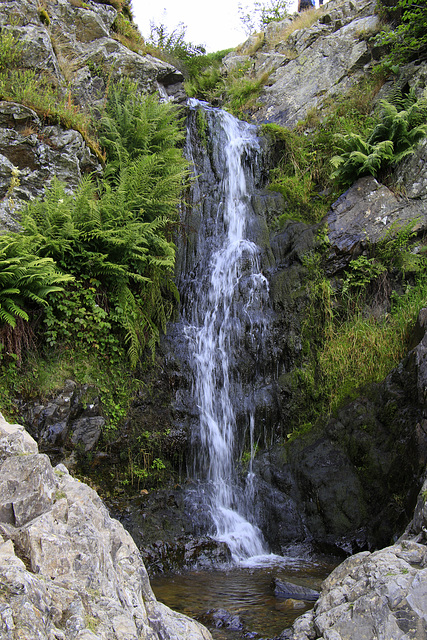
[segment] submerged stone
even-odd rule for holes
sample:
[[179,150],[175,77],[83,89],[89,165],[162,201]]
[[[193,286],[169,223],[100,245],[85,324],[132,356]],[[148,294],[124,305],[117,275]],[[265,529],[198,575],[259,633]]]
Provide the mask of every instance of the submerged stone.
[[274,593],[277,598],[310,601],[316,601],[319,597],[319,593],[313,589],[282,580],[277,577],[273,579],[273,585]]

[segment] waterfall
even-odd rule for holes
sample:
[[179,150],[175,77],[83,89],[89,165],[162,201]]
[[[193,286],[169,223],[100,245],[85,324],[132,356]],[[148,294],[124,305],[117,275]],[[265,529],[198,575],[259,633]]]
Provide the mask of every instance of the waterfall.
[[[253,217],[250,195],[253,184],[253,172],[260,150],[255,127],[239,120],[226,112],[192,100],[193,119],[208,129],[209,151],[217,185],[209,195],[210,206],[204,208],[198,234],[193,283],[182,295],[184,331],[188,341],[189,361],[193,376],[193,392],[199,413],[199,422],[194,433],[195,473],[199,481],[199,501],[204,502],[210,517],[213,537],[227,543],[236,561],[266,553],[265,544],[252,512],[253,498],[253,473],[250,465],[245,487],[240,485],[235,468],[239,445],[236,441],[238,415],[245,414],[252,450],[254,421],[253,400],[243,386],[238,361],[247,340],[254,342],[253,349],[261,342],[266,320],[262,312],[268,298],[268,284],[260,269],[259,247],[248,238],[248,228]],[[196,175],[192,201],[203,208],[203,189]],[[191,160],[198,151],[194,136],[187,137],[187,154]]]

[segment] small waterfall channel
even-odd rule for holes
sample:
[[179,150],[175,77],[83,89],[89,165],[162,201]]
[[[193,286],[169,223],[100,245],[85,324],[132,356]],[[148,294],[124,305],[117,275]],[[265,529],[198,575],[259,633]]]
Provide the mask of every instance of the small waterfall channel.
[[188,210],[183,211],[184,238],[178,253],[178,282],[181,298],[181,317],[174,329],[173,341],[187,381],[177,393],[177,412],[190,417],[192,432],[193,466],[188,473],[196,481],[185,490],[192,522],[200,533],[226,543],[232,554],[233,564],[205,570],[196,570],[174,575],[158,575],[151,582],[156,596],[171,607],[198,619],[209,627],[215,640],[240,640],[244,638],[275,637],[292,624],[296,617],[311,607],[313,603],[274,597],[272,579],[296,581],[300,585],[317,589],[332,567],[314,560],[304,547],[292,547],[284,557],[269,553],[254,512],[256,479],[251,466],[259,437],[264,445],[268,440],[268,415],[264,421],[265,409],[274,405],[271,323],[268,282],[262,273],[262,252],[257,243],[261,226],[254,209],[254,194],[262,185],[262,151],[255,127],[204,103],[191,101],[186,145],[187,155],[194,165],[195,177]]
[[[252,470],[251,465],[254,443],[254,401],[247,388],[243,388],[238,355],[248,340],[261,345],[267,319],[262,309],[268,305],[268,282],[261,272],[259,247],[247,236],[254,215],[249,194],[253,191],[254,173],[260,151],[256,127],[238,120],[228,113],[193,100],[191,105],[202,143],[210,146],[207,151],[213,161],[218,186],[209,206],[204,208],[210,215],[202,220],[197,239],[196,277],[184,297],[182,314],[188,345],[189,361],[193,374],[193,392],[199,413],[199,425],[194,434],[195,476],[199,482],[196,503],[205,502],[204,508],[211,520],[211,533],[215,539],[226,542],[236,562],[269,553],[251,509],[253,502]],[[238,481],[235,468],[241,445],[236,439],[239,431],[237,414],[243,417],[243,431],[249,438],[249,468],[244,487]],[[196,153],[194,139],[189,135],[187,139],[187,152],[192,161]],[[201,203],[204,197],[196,176],[193,199]]]

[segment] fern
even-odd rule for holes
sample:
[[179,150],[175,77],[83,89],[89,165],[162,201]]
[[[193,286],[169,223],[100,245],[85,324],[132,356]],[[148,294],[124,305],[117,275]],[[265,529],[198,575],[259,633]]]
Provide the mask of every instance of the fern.
[[[178,222],[177,212],[181,191],[189,181],[189,168],[180,148],[183,138],[182,128],[174,107],[169,104],[161,104],[153,97],[140,96],[131,82],[125,80],[110,88],[106,109],[101,121],[100,134],[107,153],[107,164],[103,178],[96,181],[89,176],[83,178],[73,195],[57,179],[53,180],[43,199],[30,202],[22,214],[21,223],[23,231],[21,236],[41,259],[51,258],[65,272],[72,274],[80,282],[96,279],[97,291],[106,312],[110,311],[115,328],[126,345],[131,365],[135,366],[146,345],[154,353],[155,346],[171,315],[176,294],[172,282],[175,260],[175,247],[169,236]],[[32,293],[34,303],[40,302],[48,292],[41,289]]]
[[72,280],[71,276],[60,273],[52,259],[48,258],[40,258],[29,253],[29,248],[21,234],[5,234],[0,237],[0,345],[10,354],[15,354],[19,363],[21,359],[21,353],[23,345],[28,346],[30,341],[28,337],[31,332],[27,325],[33,314],[40,308],[48,304],[48,298],[54,293],[63,291],[63,286]]
[[177,124],[177,107],[169,103],[159,103],[154,96],[142,96],[138,93],[136,85],[128,79],[124,79],[117,84],[110,87],[106,109],[100,125],[100,139],[107,152],[110,168],[121,169],[125,167],[127,163],[142,156],[162,153],[169,149],[174,149],[183,142],[183,131]]
[[427,136],[427,102],[423,100],[417,100],[413,91],[404,96],[400,90],[392,92],[391,101],[381,100],[380,120],[366,140],[356,134],[351,134],[336,137],[336,148],[340,153],[334,156],[331,161],[334,169],[330,177],[345,187],[350,186],[357,178],[367,175],[379,176],[386,168],[396,166],[404,158],[413,152],[418,142]]

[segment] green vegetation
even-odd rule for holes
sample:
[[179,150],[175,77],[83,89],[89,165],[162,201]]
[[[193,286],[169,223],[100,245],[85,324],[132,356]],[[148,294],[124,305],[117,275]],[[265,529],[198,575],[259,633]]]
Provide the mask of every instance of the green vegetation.
[[28,322],[29,316],[25,307],[32,303],[47,305],[47,297],[54,292],[63,291],[62,287],[57,284],[72,281],[72,276],[61,274],[51,258],[44,258],[28,253],[28,244],[23,240],[14,241],[7,235],[0,235],[0,322],[13,330],[16,326],[18,317]]
[[348,187],[358,178],[369,174],[376,177],[382,175],[386,169],[392,168],[408,155],[412,153],[420,140],[427,135],[427,100],[417,100],[414,91],[410,91],[408,95],[399,94],[392,97],[393,103],[382,99],[380,103],[381,109],[378,122],[370,135],[366,138],[354,132],[344,135],[337,136],[337,144],[340,154],[334,156],[331,160],[334,170],[331,177],[341,186]]
[[150,36],[146,43],[158,50],[169,53],[174,58],[180,61],[189,61],[193,58],[205,54],[206,50],[203,44],[196,45],[186,41],[185,37],[187,28],[183,23],[179,23],[176,28],[170,32],[166,26],[162,23],[158,24],[151,22],[150,26],[151,30]]
[[105,159],[98,142],[89,116],[72,103],[70,94],[64,96],[52,83],[52,79],[46,75],[40,74],[30,69],[20,68],[22,55],[22,44],[14,33],[13,27],[3,27],[0,33],[0,99],[14,101],[30,107],[46,120],[55,124],[60,123],[66,128],[72,128],[80,132],[87,143],[97,155],[101,161]]
[[50,19],[48,14],[45,8],[41,7],[38,8],[40,21],[46,26],[48,27],[50,24]]
[[398,65],[415,59],[420,60],[426,59],[427,55],[427,5],[419,0],[378,0],[379,15],[386,21],[386,26],[375,38],[375,44],[387,47],[388,53],[382,58],[381,67],[394,72],[398,71]]
[[227,97],[228,95],[227,103],[232,113],[238,116],[243,116],[245,110],[247,110],[260,94],[269,77],[269,73],[264,73],[258,77],[253,79],[249,79],[245,77],[238,77],[238,74],[229,76],[226,83]]
[[308,114],[305,121],[299,123],[295,130],[285,129],[275,124],[263,125],[262,131],[269,138],[276,164],[270,173],[270,188],[283,194],[285,206],[284,214],[277,222],[279,226],[287,219],[301,220],[310,223],[320,221],[339,194],[338,186],[331,178],[331,160],[337,152],[337,144],[342,136],[350,135],[354,131],[358,131],[362,137],[373,130],[375,121],[371,113],[373,99],[381,85],[382,79],[375,78],[362,82],[345,96],[335,99],[322,113],[321,120],[315,109]]
[[211,100],[222,92],[224,88],[224,82],[220,70],[223,59],[231,49],[210,53],[206,53],[204,45],[195,45],[185,40],[186,27],[182,22],[170,32],[164,24],[157,24],[152,23],[150,36],[146,43],[147,50],[154,55],[171,63],[182,72],[185,78],[185,88],[188,96],[206,100]]
[[[170,237],[177,222],[177,207],[181,191],[188,179],[189,172],[180,147],[183,136],[181,123],[172,104],[160,104],[154,97],[142,97],[128,80],[110,88],[104,114],[99,125],[99,137],[106,151],[107,162],[103,179],[86,176],[72,195],[54,178],[43,199],[32,200],[20,213],[21,232],[1,235],[0,258],[4,267],[1,282],[1,319],[4,326],[0,333],[3,357],[1,365],[7,375],[2,374],[0,385],[5,396],[20,389],[24,394],[41,385],[39,367],[51,371],[55,360],[58,373],[98,387],[110,426],[116,426],[125,415],[132,391],[131,371],[137,366],[147,347],[154,358],[155,346],[173,311],[177,293],[173,280],[175,248]],[[38,350],[37,358],[22,363],[20,385],[9,387],[8,382],[16,383],[15,368],[21,364],[21,342]],[[59,382],[54,377],[44,382],[44,387],[51,392]],[[35,341],[34,322],[39,327]]]
[[387,100],[381,100],[376,111],[372,112],[372,100],[382,84],[382,78],[374,77],[369,81],[365,81],[324,111],[321,121],[314,110],[293,130],[284,129],[274,124],[263,125],[262,131],[270,140],[276,159],[275,166],[270,173],[270,189],[282,193],[285,204],[285,211],[282,217],[277,221],[279,225],[289,218],[311,223],[320,221],[334,200],[361,176],[372,175],[386,182],[389,173],[404,158],[412,153],[420,140],[427,135],[427,101],[416,97],[413,91],[403,94],[397,88]]
[[145,52],[146,49],[144,40],[141,35],[131,16],[127,15],[123,12],[119,12],[112,26],[112,28],[115,34],[115,38],[129,49],[138,53]]
[[224,79],[220,71],[222,60],[231,50],[224,50],[200,56],[196,56],[192,58],[188,68],[185,86],[186,91],[189,96],[198,98],[203,100],[212,101],[224,91]]
[[343,403],[358,396],[362,387],[373,382],[380,382],[407,352],[411,329],[414,325],[420,308],[424,305],[427,294],[426,258],[424,251],[413,253],[412,246],[415,236],[414,229],[416,222],[405,225],[395,226],[366,254],[361,255],[350,262],[341,280],[332,288],[330,280],[324,276],[322,250],[306,255],[307,284],[310,301],[309,311],[302,330],[305,340],[305,365],[295,372],[295,385],[301,392],[299,423],[294,427],[298,433],[340,407]]

